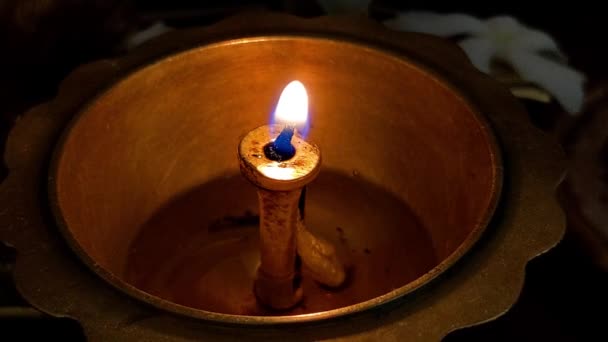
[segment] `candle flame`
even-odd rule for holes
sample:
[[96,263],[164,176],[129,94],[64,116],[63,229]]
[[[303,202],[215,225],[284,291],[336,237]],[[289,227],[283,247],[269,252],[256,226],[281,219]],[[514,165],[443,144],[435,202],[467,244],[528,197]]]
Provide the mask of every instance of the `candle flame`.
[[274,115],[274,123],[294,126],[301,129],[306,126],[308,115],[308,97],[307,92],[304,86],[300,81],[294,80],[285,87],[279,99]]

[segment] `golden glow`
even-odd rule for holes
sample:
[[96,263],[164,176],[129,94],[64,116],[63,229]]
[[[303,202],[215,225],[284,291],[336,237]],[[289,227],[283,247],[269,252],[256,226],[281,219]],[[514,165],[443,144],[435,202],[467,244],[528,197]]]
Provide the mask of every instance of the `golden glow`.
[[285,87],[279,99],[275,112],[274,123],[296,126],[303,126],[306,122],[308,115],[308,96],[305,87],[300,81],[294,80]]
[[272,179],[279,180],[292,180],[298,176],[297,171],[292,167],[285,167],[276,162],[270,164],[260,165],[257,167],[258,171],[267,177]]

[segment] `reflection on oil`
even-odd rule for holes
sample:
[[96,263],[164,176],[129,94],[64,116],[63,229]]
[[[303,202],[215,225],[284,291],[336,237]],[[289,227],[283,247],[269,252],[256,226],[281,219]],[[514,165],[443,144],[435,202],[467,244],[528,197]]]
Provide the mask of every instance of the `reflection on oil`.
[[306,223],[310,230],[334,243],[349,266],[349,281],[341,289],[332,290],[321,287],[311,279],[304,268],[302,282],[305,298],[302,304],[289,312],[272,312],[258,306],[252,292],[253,280],[259,261],[257,229],[257,206],[255,189],[237,174],[207,183],[173,200],[155,214],[141,229],[137,238],[132,242],[125,277],[128,282],[145,291],[170,301],[190,307],[223,313],[249,315],[300,314],[329,310],[371,299],[411,282],[438,264],[430,237],[405,204],[393,195],[359,178],[335,172],[323,172],[308,188],[306,214]]

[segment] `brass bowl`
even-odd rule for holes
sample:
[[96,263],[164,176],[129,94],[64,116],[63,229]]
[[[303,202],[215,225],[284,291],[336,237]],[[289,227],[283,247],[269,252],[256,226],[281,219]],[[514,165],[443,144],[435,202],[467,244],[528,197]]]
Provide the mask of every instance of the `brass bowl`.
[[[52,313],[79,318],[89,336],[105,339],[122,336],[150,339],[169,334],[189,338],[216,337],[243,331],[257,338],[303,336],[315,339],[352,335],[364,338],[397,337],[440,338],[453,329],[490,319],[504,312],[515,300],[523,282],[523,266],[531,258],[553,246],[563,235],[563,221],[552,194],[561,172],[560,151],[527,122],[519,104],[500,86],[474,69],[461,51],[445,41],[422,35],[391,32],[365,20],[346,18],[306,20],[286,16],[259,14],[231,19],[211,28],[177,32],[162,37],[121,60],[101,62],[82,68],[65,81],[56,100],[25,115],[35,122],[46,109],[66,120],[79,113],[64,131],[51,164],[49,188],[51,208],[69,245],[84,263],[107,282],[95,278],[64,253],[42,248],[51,239],[44,216],[24,223],[35,232],[34,239],[10,231],[6,239],[19,249],[34,250],[18,259],[16,278],[19,288],[33,304]],[[350,285],[334,294],[309,286],[312,301],[306,309],[279,315],[236,307],[250,289],[230,284],[247,284],[247,275],[255,266],[255,242],[233,243],[236,231],[254,236],[250,227],[221,226],[227,219],[255,209],[254,191],[238,175],[236,148],[240,138],[249,130],[267,122],[282,86],[294,78],[306,84],[311,100],[311,139],[322,148],[325,171],[311,187],[306,217],[312,229],[337,243],[353,261],[355,275]],[[10,167],[19,144],[38,138],[17,125],[9,141],[7,160]],[[40,122],[41,141],[52,141],[65,123]],[[2,188],[28,190],[21,183],[29,172],[13,173]],[[23,265],[38,262],[53,270],[55,278],[43,272],[35,277]],[[45,148],[40,147],[28,170],[44,167]],[[243,265],[222,267],[219,277],[210,268],[226,260],[244,260]],[[272,328],[276,323],[303,323],[283,331]],[[168,315],[164,311],[204,319],[198,322]],[[122,292],[163,310],[126,300]],[[17,200],[8,212],[17,213],[25,202]],[[34,285],[47,281],[46,297]],[[165,274],[189,268],[182,278]],[[231,330],[215,327],[216,323],[233,324]],[[506,184],[496,214],[503,178]],[[203,285],[185,288],[203,278]],[[228,273],[234,281],[221,282]],[[171,289],[168,280],[179,278]],[[167,260],[178,253],[180,261]]]

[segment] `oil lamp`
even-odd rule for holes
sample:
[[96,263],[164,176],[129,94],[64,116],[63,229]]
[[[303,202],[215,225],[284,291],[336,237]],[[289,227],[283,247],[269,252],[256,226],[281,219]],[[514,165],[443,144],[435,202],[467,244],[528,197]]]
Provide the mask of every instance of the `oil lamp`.
[[279,100],[274,116],[276,124],[257,128],[246,135],[240,143],[239,152],[241,171],[246,178],[258,187],[258,193],[260,212],[260,237],[261,263],[255,283],[256,296],[263,303],[275,309],[288,309],[297,304],[302,298],[303,292],[297,279],[297,257],[312,271],[313,277],[318,281],[329,286],[340,286],[346,277],[344,267],[338,259],[334,248],[330,243],[311,234],[304,225],[305,186],[318,175],[321,163],[320,151],[318,147],[305,141],[297,130],[301,130],[307,124],[308,97],[304,86],[298,81],[293,81],[285,87]]
[[[14,279],[20,292],[34,306],[50,314],[79,320],[89,340],[216,340],[246,337],[259,340],[328,339],[393,340],[439,340],[451,331],[490,320],[505,312],[516,300],[523,284],[526,262],[557,244],[564,231],[563,219],[553,193],[563,166],[559,148],[529,123],[521,106],[504,88],[475,70],[462,51],[449,42],[418,34],[393,32],[366,20],[350,18],[301,19],[282,15],[254,13],[235,17],[208,28],[172,32],[120,59],[101,61],[79,68],[63,82],[55,99],[26,113],[11,132],[4,157],[10,173],[0,189],[0,239],[17,248]],[[276,102],[276,93],[294,79],[305,85],[315,114],[309,133],[299,123],[278,118],[268,125],[268,108],[277,107],[275,114],[306,114],[304,97]],[[303,86],[295,82],[285,93],[302,95]]]

